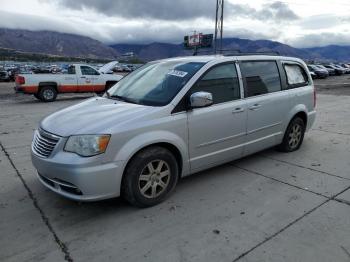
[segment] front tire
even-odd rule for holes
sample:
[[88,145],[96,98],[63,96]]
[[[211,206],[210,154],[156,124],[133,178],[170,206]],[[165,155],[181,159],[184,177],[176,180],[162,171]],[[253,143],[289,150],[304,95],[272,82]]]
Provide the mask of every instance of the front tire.
[[278,147],[279,150],[283,152],[292,152],[298,150],[302,144],[304,138],[305,132],[305,124],[303,120],[299,117],[294,117],[291,121],[288,126],[286,131],[282,142]]
[[148,207],[156,205],[160,203],[172,192],[176,185],[178,180],[178,164],[173,154],[168,150],[162,147],[154,146],[145,149],[136,154],[128,164],[122,182],[122,196],[131,204],[138,207]]
[[46,102],[52,102],[56,100],[57,95],[57,91],[54,87],[50,86],[45,86],[41,88],[38,95],[41,101]]

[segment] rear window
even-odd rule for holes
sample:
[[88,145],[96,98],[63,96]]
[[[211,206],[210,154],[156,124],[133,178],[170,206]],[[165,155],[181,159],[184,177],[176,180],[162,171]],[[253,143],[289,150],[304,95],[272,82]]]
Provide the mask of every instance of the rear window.
[[242,62],[240,66],[241,68],[242,75],[245,81],[245,89],[246,97],[251,97],[274,92],[281,91],[281,85],[280,76],[277,64],[275,61],[249,61],[247,62]]
[[66,73],[71,74],[76,74],[75,67],[76,66],[69,66],[68,68],[68,72]]
[[295,87],[304,86],[308,84],[308,79],[307,75],[305,71],[301,66],[294,64],[285,64],[284,66],[287,78],[287,82],[289,86]]

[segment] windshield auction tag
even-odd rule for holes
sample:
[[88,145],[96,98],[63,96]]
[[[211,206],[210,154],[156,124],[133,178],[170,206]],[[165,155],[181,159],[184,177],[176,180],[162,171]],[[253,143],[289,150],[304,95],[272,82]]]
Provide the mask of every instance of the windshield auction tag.
[[189,73],[187,72],[175,70],[172,70],[168,72],[168,76],[169,75],[175,76],[183,78],[184,77]]

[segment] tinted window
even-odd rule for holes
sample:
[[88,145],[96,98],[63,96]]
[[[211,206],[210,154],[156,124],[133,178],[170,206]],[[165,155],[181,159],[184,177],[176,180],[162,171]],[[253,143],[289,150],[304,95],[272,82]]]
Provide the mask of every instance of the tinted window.
[[[299,65],[289,64],[285,64],[284,67],[286,72],[288,85],[305,85],[308,81],[307,75],[306,74],[303,68],[302,69]],[[314,69],[314,67],[310,67],[313,69]]]
[[68,69],[68,74],[76,74],[75,67],[76,66],[69,66]]
[[81,69],[82,75],[99,75],[99,73],[97,71],[90,67],[86,66],[81,66]]
[[242,76],[244,77],[246,86],[245,88],[246,96],[249,97],[280,91],[281,91],[281,84],[280,77],[278,69],[276,62],[272,61],[257,61],[255,62],[242,62],[240,67],[241,67]]
[[192,94],[196,92],[202,91],[211,93],[213,96],[213,100],[214,104],[240,99],[240,88],[236,69],[235,64],[226,64],[217,66],[211,69],[207,72],[204,75],[191,89],[190,93]]

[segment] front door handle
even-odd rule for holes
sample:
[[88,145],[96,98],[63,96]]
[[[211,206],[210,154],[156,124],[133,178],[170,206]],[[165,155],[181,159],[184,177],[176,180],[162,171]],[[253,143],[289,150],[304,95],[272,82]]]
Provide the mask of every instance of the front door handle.
[[248,108],[253,111],[258,110],[261,106],[261,104],[255,104],[252,106]]
[[245,111],[244,108],[238,107],[239,108],[235,108],[232,112],[234,114],[241,113]]

